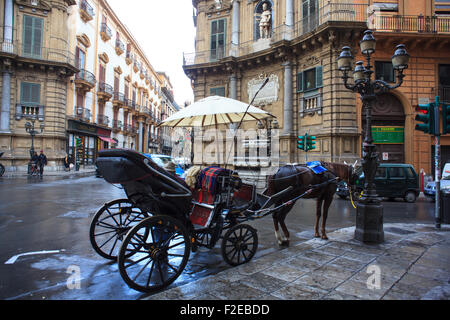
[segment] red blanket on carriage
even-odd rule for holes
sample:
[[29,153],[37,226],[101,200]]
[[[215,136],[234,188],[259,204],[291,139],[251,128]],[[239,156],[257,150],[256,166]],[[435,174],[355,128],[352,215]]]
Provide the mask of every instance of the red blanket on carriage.
[[197,189],[200,189],[196,197],[196,200],[201,203],[205,203],[210,204],[214,203],[214,199],[216,194],[220,191],[220,186],[218,183],[218,177],[221,176],[230,174],[230,170],[218,167],[208,167],[203,169],[199,175],[197,181]]

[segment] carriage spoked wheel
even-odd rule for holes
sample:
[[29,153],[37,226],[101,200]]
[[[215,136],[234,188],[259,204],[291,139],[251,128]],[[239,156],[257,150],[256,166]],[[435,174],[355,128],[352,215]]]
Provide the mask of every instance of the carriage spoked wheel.
[[246,224],[239,224],[230,228],[225,234],[223,238],[222,243],[221,249],[223,258],[227,263],[233,266],[240,265],[246,263],[252,259],[257,250],[258,244],[258,240],[257,231],[252,227]]
[[132,203],[127,199],[118,199],[104,205],[94,216],[90,228],[90,241],[95,251],[101,256],[107,259],[114,260],[116,259],[122,242],[126,234],[132,227],[150,215],[146,212],[142,212],[139,208],[134,207]]
[[149,293],[165,288],[178,278],[184,269],[189,259],[191,242],[189,235],[182,223],[178,219],[165,215],[159,215],[146,218],[131,229],[123,241],[118,257],[118,265],[120,273],[124,281],[132,288],[139,291]]

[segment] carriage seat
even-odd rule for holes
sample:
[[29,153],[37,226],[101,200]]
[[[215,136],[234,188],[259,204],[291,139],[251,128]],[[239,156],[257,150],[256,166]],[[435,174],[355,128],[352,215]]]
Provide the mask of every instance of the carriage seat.
[[221,178],[229,176],[232,174],[232,171],[227,169],[211,166],[213,167],[208,167],[202,170],[197,177],[197,179],[194,192],[193,191],[194,200],[200,203],[213,204],[215,200],[215,196],[219,193],[223,191],[222,188],[223,186]]

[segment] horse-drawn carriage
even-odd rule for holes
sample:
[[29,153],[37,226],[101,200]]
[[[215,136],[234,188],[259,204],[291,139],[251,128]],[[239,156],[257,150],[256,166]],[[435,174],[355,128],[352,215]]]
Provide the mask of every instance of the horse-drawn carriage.
[[271,197],[256,193],[255,186],[242,183],[241,179],[231,170],[211,167],[203,170],[197,180],[197,186],[191,190],[184,181],[171,174],[140,153],[130,150],[115,149],[100,151],[97,165],[100,172],[107,182],[121,185],[127,195],[127,199],[118,199],[106,204],[97,212],[92,221],[90,231],[90,239],[95,252],[108,259],[117,260],[121,276],[131,288],[144,292],[152,292],[168,286],[181,274],[189,258],[190,253],[200,247],[213,248],[221,238],[221,252],[225,261],[234,266],[249,262],[256,252],[258,245],[257,231],[249,225],[242,222],[262,217],[272,212],[269,208],[278,198],[292,189],[291,187]]

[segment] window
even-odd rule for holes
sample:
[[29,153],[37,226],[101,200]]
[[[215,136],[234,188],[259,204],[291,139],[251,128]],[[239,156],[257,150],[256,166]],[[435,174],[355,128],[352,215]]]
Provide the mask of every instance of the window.
[[79,69],[85,69],[85,64],[86,56],[85,52],[78,47],[76,47],[76,51],[75,56],[76,67]]
[[302,9],[303,32],[303,33],[307,33],[313,30],[317,27],[318,23],[318,15],[317,0],[303,0]]
[[297,92],[299,92],[315,90],[323,86],[322,66],[318,66],[320,67],[313,68],[297,74]]
[[415,174],[413,172],[411,168],[405,168],[406,173],[407,177],[407,178],[412,179],[416,178],[415,177]]
[[446,15],[450,14],[450,0],[435,0],[434,9],[435,7],[435,13],[438,14],[442,14]]
[[21,85],[21,102],[22,104],[35,105],[40,105],[40,84],[22,82]]
[[42,54],[43,29],[43,19],[31,16],[24,15],[23,20],[23,55],[35,58],[40,58]]
[[219,87],[215,88],[210,88],[210,96],[220,96],[225,97],[225,87]]
[[225,52],[226,30],[226,19],[218,19],[220,20],[215,20],[211,22],[211,32],[210,51],[211,49],[210,58],[212,60],[218,60],[224,57]]
[[392,63],[390,62],[376,61],[375,64],[375,72],[376,78],[377,80],[381,80],[392,83],[395,83],[395,75]]
[[442,101],[447,102],[445,103],[450,103],[450,65],[448,64],[440,64],[439,67],[439,95]]
[[386,168],[380,167],[379,167],[376,172],[375,178],[385,178],[386,176]]
[[400,168],[394,167],[393,167],[389,169],[389,172],[390,178],[404,178],[405,176],[405,174],[403,168],[399,167]]

